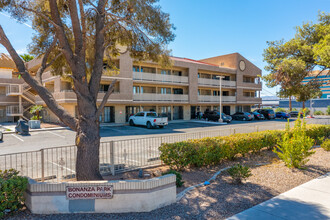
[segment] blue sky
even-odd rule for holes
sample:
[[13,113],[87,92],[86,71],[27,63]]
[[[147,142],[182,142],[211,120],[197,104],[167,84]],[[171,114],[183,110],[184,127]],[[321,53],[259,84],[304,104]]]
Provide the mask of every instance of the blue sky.
[[[165,12],[170,13],[172,23],[176,26],[175,34],[177,39],[169,45],[173,56],[184,57],[194,59],[201,59],[224,54],[238,52],[248,59],[263,70],[263,74],[268,74],[264,69],[265,64],[262,55],[263,51],[266,47],[266,41],[270,41],[284,39],[289,39],[295,36],[295,27],[309,21],[316,22],[318,11],[330,12],[330,0],[275,0],[271,1],[259,0],[166,0],[160,0],[160,4]],[[0,14],[0,22],[14,46],[21,54],[27,51],[26,47],[31,41],[33,31],[26,25],[20,24],[3,14]],[[275,93],[276,89],[272,89],[265,87],[261,95],[271,95]],[[0,52],[5,52],[4,48],[0,46]]]

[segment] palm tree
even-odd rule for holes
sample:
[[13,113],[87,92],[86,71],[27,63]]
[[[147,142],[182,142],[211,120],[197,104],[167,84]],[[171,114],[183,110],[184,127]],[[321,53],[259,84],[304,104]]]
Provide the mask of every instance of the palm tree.
[[40,118],[40,112],[43,108],[43,106],[41,105],[34,105],[36,106],[32,106],[30,110],[30,113],[33,114],[33,117],[30,119],[34,120],[32,119],[40,120],[41,116]]

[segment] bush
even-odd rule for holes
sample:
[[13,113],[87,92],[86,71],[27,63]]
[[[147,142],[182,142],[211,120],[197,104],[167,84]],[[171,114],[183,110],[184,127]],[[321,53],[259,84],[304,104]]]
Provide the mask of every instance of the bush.
[[330,106],[327,106],[327,110],[326,111],[327,115],[330,115]]
[[8,170],[0,171],[0,218],[4,216],[5,212],[5,210],[9,210],[12,212],[18,210],[23,207],[24,199],[23,194],[26,189],[28,181],[27,178],[19,176],[18,175],[19,172],[13,169]]
[[330,139],[326,139],[321,145],[322,148],[327,151],[330,151]]
[[182,181],[182,175],[178,172],[174,170],[170,170],[166,172],[161,175],[174,174],[176,175],[176,185],[177,187],[181,187],[184,183],[184,181]]
[[249,167],[240,165],[241,164],[236,164],[227,170],[228,174],[232,177],[233,181],[234,184],[238,184],[242,183],[242,180],[244,180],[251,176],[252,176],[251,171]]
[[275,109],[275,112],[285,112],[287,111],[283,108],[282,108],[279,107]]
[[316,111],[315,110],[314,115],[323,115],[325,114],[321,111]]
[[285,164],[289,167],[301,168],[309,160],[306,158],[316,152],[310,151],[312,146],[314,145],[314,140],[306,134],[306,124],[305,120],[301,121],[299,117],[295,123],[294,127],[292,131],[290,131],[290,126],[288,122],[287,125],[286,131],[283,136],[282,140],[274,151]]
[[[165,164],[170,166],[171,169],[182,170],[187,167],[191,166],[199,167],[209,165],[215,165],[224,160],[232,160],[239,155],[243,156],[249,153],[257,153],[264,149],[273,149],[281,141],[283,136],[286,131],[279,130],[266,131],[242,134],[238,134],[221,137],[205,138],[186,141],[173,143],[163,143],[159,149],[161,153],[160,158]],[[312,139],[314,144],[320,144],[324,138],[330,137],[330,125],[308,125],[305,132],[308,137]],[[290,133],[294,130],[288,132]]]

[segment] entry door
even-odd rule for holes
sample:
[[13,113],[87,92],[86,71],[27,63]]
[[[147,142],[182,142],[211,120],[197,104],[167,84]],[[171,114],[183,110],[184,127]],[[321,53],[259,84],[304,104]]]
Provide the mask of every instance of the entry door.
[[223,106],[223,113],[227,115],[230,115],[230,106]]
[[196,119],[196,106],[191,106],[191,119]]
[[105,107],[104,108],[104,123],[110,123],[111,121],[111,115],[110,117],[111,112],[111,108],[107,106]]
[[173,120],[178,120],[183,119],[183,107],[181,106],[174,106],[173,111]]

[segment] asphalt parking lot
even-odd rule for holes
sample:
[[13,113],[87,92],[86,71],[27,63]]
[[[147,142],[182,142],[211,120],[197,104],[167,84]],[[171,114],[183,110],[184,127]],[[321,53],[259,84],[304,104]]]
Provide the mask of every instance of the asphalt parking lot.
[[[275,119],[277,120],[251,121],[233,121],[232,123],[225,125],[220,125],[215,123],[195,122],[186,122],[182,121],[178,123],[174,122],[171,123],[163,129],[156,128],[152,129],[148,129],[144,127],[116,126],[102,127],[100,131],[101,139],[102,142],[113,140],[120,140],[153,136],[172,134],[177,134],[216,130],[240,128],[244,127],[249,128],[257,126],[261,128],[264,126],[269,128],[273,125],[284,125],[287,120]],[[65,129],[63,130],[54,130],[30,132],[30,135],[24,136],[17,134],[4,134],[4,138],[3,142],[0,142],[0,155],[12,153],[41,150],[39,149],[62,146],[74,145],[75,137],[75,132]]]

